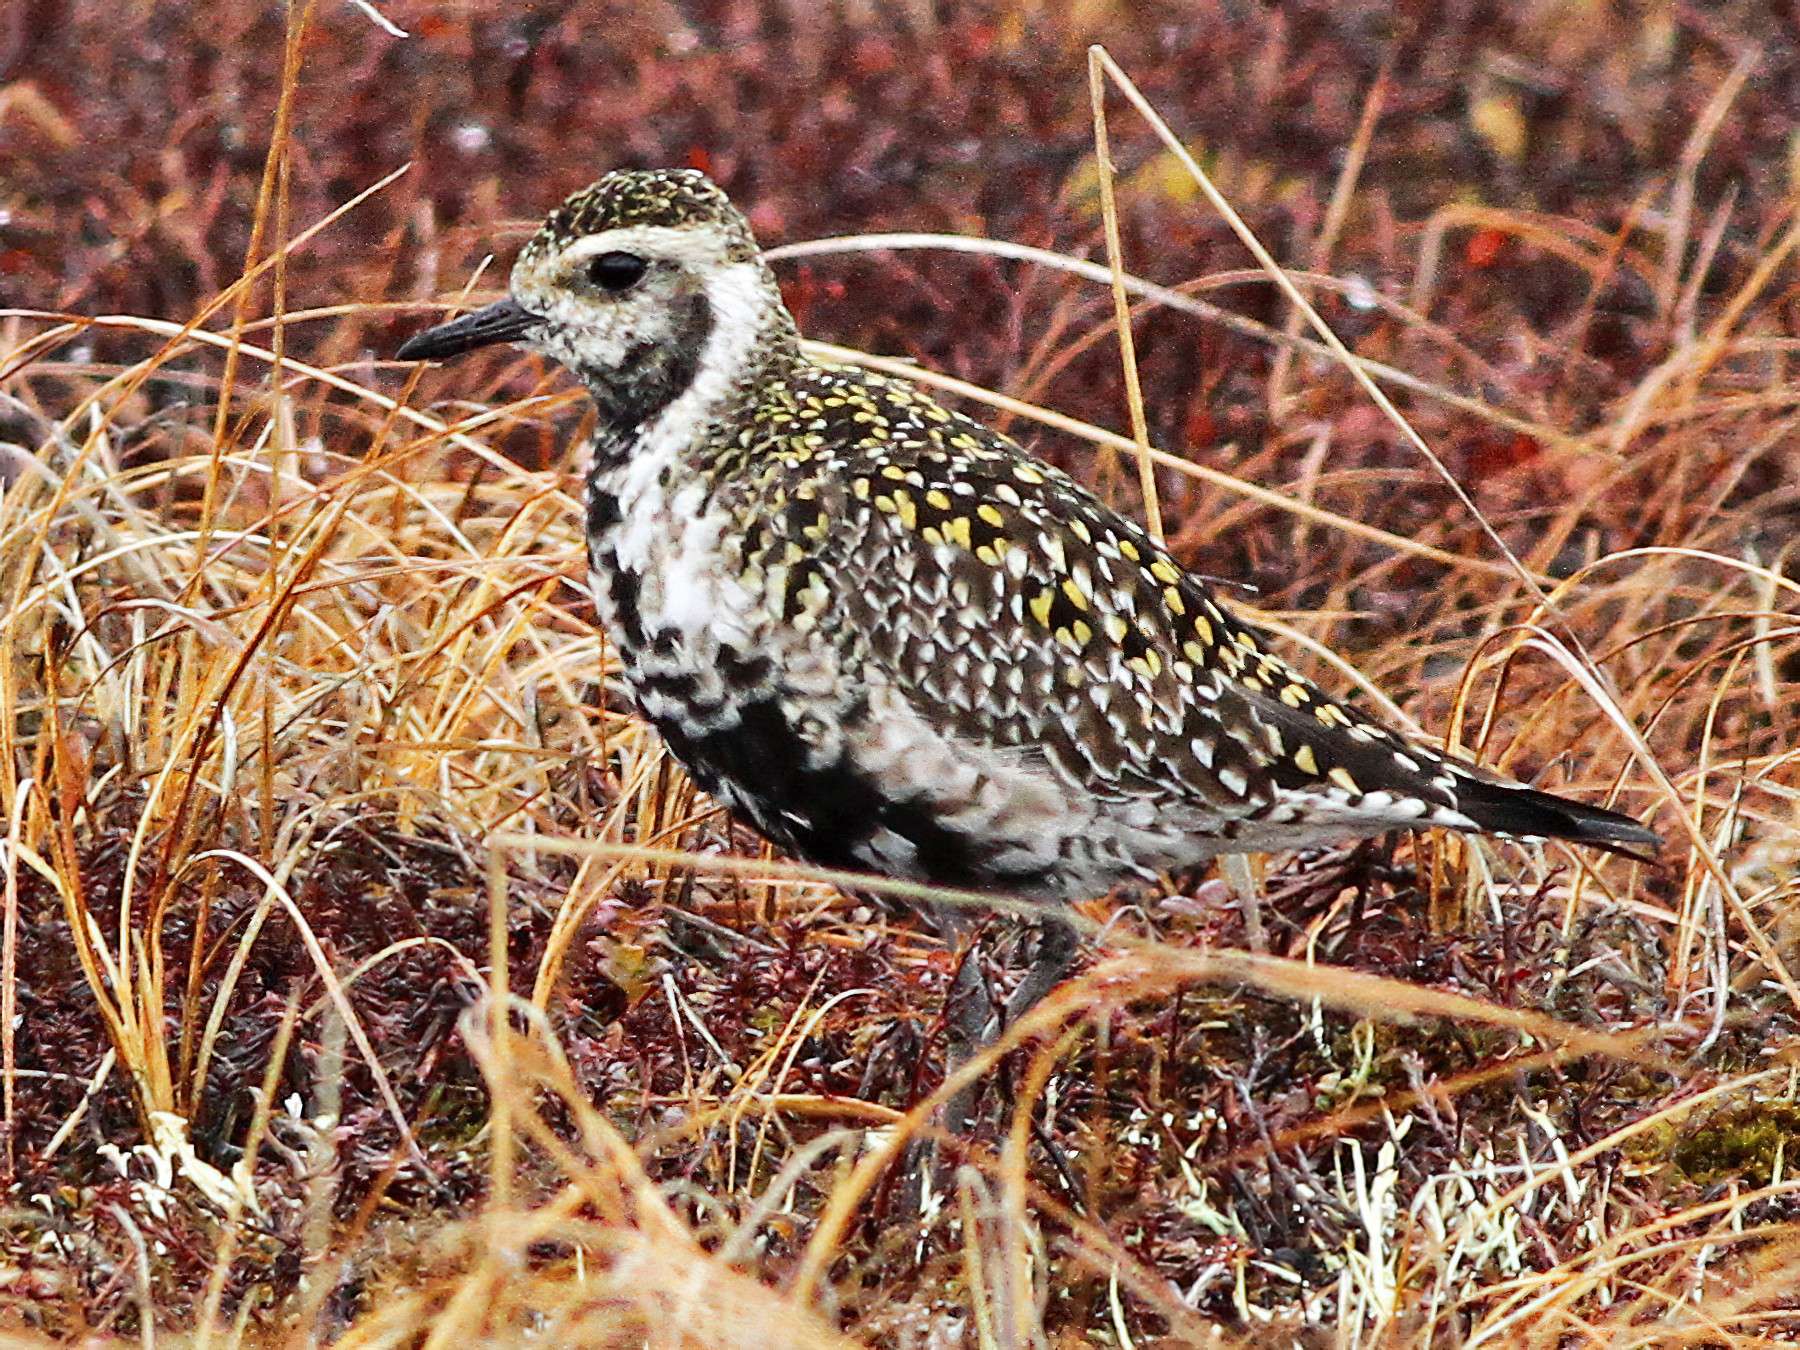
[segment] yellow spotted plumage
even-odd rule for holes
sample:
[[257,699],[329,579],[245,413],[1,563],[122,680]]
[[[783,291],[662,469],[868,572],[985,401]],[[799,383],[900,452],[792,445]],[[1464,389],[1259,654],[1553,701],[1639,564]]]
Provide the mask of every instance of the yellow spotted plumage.
[[702,786],[776,842],[820,863],[1041,898],[1079,899],[1126,880],[1182,871],[1223,852],[1300,846],[1418,826],[1571,838],[1609,848],[1653,847],[1657,837],[1630,819],[1537,792],[1409,740],[1327,695],[1275,653],[1155,541],[1064,474],[904,381],[807,357],[744,219],[709,180],[693,172],[616,173],[569,199],[526,246],[512,275],[512,299],[414,338],[401,355],[442,356],[490,341],[514,341],[560,360],[587,384],[599,413],[588,492],[588,532],[595,599],[640,705]]

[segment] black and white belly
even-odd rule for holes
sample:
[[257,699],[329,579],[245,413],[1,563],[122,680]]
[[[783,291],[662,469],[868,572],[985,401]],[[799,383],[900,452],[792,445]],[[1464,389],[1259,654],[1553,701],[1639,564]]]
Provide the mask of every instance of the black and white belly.
[[915,706],[880,669],[785,620],[755,576],[735,566],[727,513],[710,508],[702,487],[647,480],[627,465],[590,481],[588,516],[590,579],[597,609],[641,711],[701,788],[778,845],[816,864],[950,886],[993,889],[1046,899],[1097,893],[1138,869],[1095,828],[1099,807],[1017,751],[973,745]]

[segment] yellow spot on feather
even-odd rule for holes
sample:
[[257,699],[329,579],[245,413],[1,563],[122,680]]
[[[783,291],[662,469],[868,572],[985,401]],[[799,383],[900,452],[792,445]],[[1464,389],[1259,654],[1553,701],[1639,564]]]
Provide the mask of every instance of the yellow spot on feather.
[[1131,659],[1127,662],[1127,666],[1153,680],[1162,670],[1161,656],[1153,649]]

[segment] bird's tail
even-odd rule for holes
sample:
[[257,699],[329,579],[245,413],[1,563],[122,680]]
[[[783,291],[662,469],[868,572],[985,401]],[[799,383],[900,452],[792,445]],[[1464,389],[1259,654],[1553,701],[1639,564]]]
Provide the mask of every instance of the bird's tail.
[[1459,776],[1455,787],[1456,809],[1473,820],[1482,831],[1517,836],[1568,840],[1645,861],[1652,861],[1662,842],[1659,835],[1624,814],[1590,806],[1527,787],[1480,778]]

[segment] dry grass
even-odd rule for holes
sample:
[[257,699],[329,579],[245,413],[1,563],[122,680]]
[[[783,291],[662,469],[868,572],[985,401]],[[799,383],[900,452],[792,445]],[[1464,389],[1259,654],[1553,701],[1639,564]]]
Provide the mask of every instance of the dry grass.
[[[306,130],[334,124],[307,72],[356,70],[355,12],[285,33],[221,6],[272,71],[267,159],[202,182],[169,151],[182,196],[112,195],[140,213],[90,268],[67,204],[23,162],[8,216],[31,236],[0,322],[0,860],[0,1346],[122,1339],[168,1345],[1175,1345],[1751,1345],[1791,1339],[1800,1301],[1794,1186],[1797,859],[1794,338],[1793,200],[1757,178],[1726,191],[1715,163],[1758,165],[1756,54],[1710,30],[1683,66],[1695,114],[1652,174],[1531,211],[1425,195],[1391,164],[1442,146],[1399,111],[1443,74],[1409,56],[1338,101],[1342,170],[1311,173],[1227,148],[1191,164],[1311,269],[1297,278],[1414,431],[1386,420],[1270,292],[1113,84],[1107,132],[1120,180],[1074,148],[1092,131],[1075,63],[1054,95],[1029,80],[1048,50],[1027,6],[989,15],[778,32],[802,109],[850,62],[872,107],[903,108],[906,72],[961,50],[1007,97],[956,90],[1005,140],[1060,148],[1020,186],[1033,254],[915,237],[859,259],[855,239],[792,252],[790,297],[811,331],[935,358],[921,376],[976,399],[1132,510],[1159,509],[1174,549],[1205,570],[1263,586],[1240,602],[1321,655],[1321,675],[1534,781],[1652,819],[1671,841],[1660,864],[1436,837],[1263,864],[1264,954],[1245,954],[1245,918],[1222,880],[1083,905],[1094,960],[977,1064],[993,1120],[923,1217],[905,1207],[896,1161],[945,1095],[940,999],[961,954],[860,890],[773,858],[696,795],[603,679],[609,655],[579,587],[579,396],[535,361],[499,353],[439,374],[372,360],[432,311],[373,297],[457,295],[503,227],[479,173],[464,226],[445,231],[417,183],[314,151]],[[742,144],[814,145],[755,97],[715,32],[760,21],[724,6],[638,18],[700,42],[693,62],[643,66],[619,116],[642,118],[662,70],[740,99]],[[1519,135],[1554,140],[1546,176],[1596,133],[1533,105],[1529,78],[1487,66],[1466,115],[1502,184],[1534,164]],[[81,139],[40,80],[0,82],[0,135],[73,154]],[[1649,21],[1570,57],[1627,90],[1662,30]],[[919,227],[971,225],[963,180],[940,163],[917,194]],[[487,21],[394,13],[428,40],[487,61]],[[1146,37],[1120,59],[1172,119],[1176,64]],[[575,115],[529,74],[503,86],[516,127]],[[804,233],[804,192],[741,193],[772,238]],[[1248,47],[1275,70],[1311,68],[1283,19]],[[1130,304],[1143,370],[1120,377],[1115,322]],[[581,44],[573,21],[526,34],[535,51]],[[178,295],[134,294],[143,255]],[[1103,23],[1069,12],[1064,56]]]

